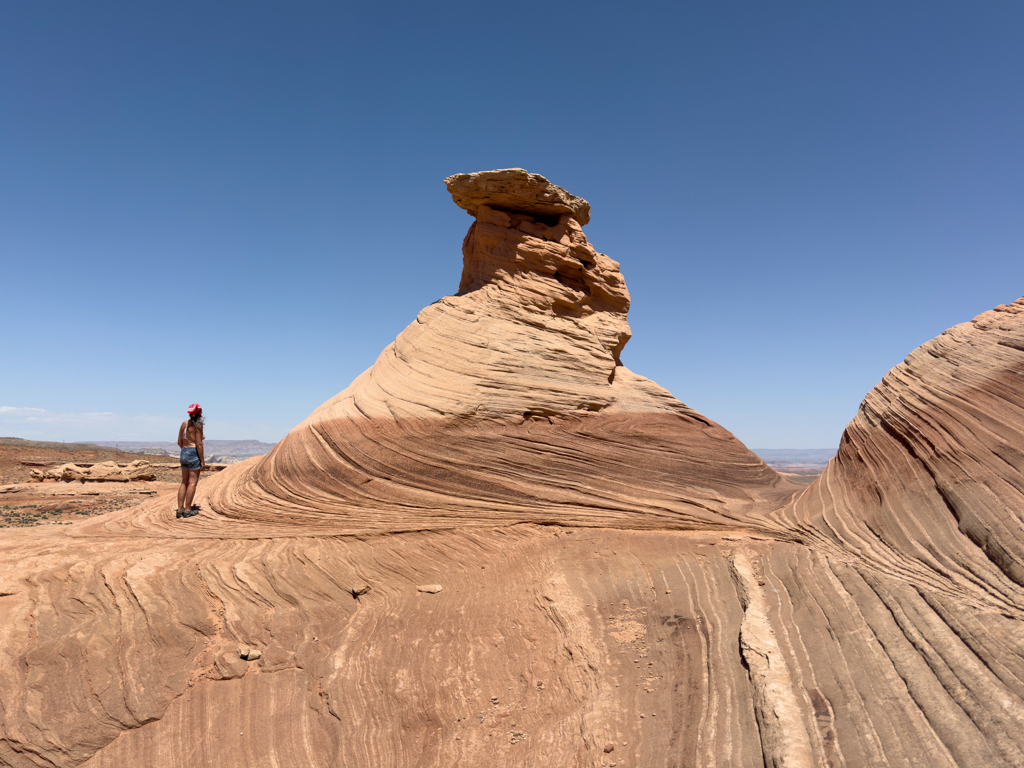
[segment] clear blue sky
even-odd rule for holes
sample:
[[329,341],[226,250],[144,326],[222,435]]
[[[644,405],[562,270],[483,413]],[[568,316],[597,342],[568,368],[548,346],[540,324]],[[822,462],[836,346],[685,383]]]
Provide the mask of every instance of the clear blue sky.
[[633,297],[632,338],[622,361],[728,428],[752,448],[833,448],[865,393],[913,348],[950,326],[1024,293],[1024,3],[1014,0],[515,3],[119,2],[4,2],[0,20],[0,434],[43,439],[172,439],[189,402],[206,407],[209,438],[276,440],[360,373],[424,306],[458,288],[461,241],[472,219],[452,203],[441,181],[448,174],[517,166],[543,174],[594,206],[588,238],[620,263]]

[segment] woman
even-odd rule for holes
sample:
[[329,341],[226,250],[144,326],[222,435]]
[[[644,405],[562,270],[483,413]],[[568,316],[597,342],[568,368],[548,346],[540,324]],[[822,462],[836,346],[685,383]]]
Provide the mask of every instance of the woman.
[[203,446],[203,430],[204,420],[201,406],[193,403],[188,409],[189,418],[179,427],[178,444],[181,449],[180,459],[182,478],[177,497],[176,519],[187,518],[199,514],[199,508],[192,505],[201,471],[206,469]]

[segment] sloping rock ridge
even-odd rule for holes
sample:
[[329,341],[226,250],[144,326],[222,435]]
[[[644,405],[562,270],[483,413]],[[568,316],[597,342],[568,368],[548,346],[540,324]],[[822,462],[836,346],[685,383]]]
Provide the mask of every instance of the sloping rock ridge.
[[787,485],[724,429],[621,365],[629,298],[617,264],[588,245],[576,210],[535,210],[529,201],[542,182],[499,170],[474,176],[502,183],[455,199],[473,211],[459,291],[424,310],[367,372],[311,415],[268,455],[249,460],[201,482],[201,515],[180,521],[162,500],[71,526],[10,531],[0,538],[0,765],[17,766],[588,766],[1016,766],[1024,764],[1024,593],[1021,580],[1024,473],[1024,298],[956,327],[916,350],[869,393],[825,473],[806,489]]

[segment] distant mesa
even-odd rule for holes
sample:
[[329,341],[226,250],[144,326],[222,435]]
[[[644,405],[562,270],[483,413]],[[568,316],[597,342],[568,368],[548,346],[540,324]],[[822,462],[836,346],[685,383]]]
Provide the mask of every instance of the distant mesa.
[[43,441],[31,440],[14,437],[0,437],[0,445],[5,445],[22,448],[40,448],[44,449],[53,448],[70,451],[80,450],[81,451],[96,450],[103,447],[103,443],[69,443],[50,441]]
[[[213,439],[204,441],[207,463],[218,463],[231,464],[255,456],[266,454],[274,447],[275,443],[268,443],[255,440],[223,440]],[[118,448],[124,451],[152,455],[178,457],[180,450],[175,442],[167,441],[125,441],[98,441],[93,444],[109,448]]]
[[805,483],[820,475],[828,463],[835,456],[835,450],[829,449],[764,449],[752,448],[753,452],[766,462],[770,467],[784,476],[797,482]]

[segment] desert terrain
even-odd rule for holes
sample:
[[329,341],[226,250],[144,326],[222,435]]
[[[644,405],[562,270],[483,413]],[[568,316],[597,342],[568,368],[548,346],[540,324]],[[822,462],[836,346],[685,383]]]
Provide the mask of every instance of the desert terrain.
[[[69,444],[0,438],[0,528],[72,523],[83,518],[133,506],[145,498],[169,496],[174,504],[181,471],[166,460],[159,461],[150,455],[132,454],[89,444]],[[31,475],[32,471],[57,467],[66,464],[88,467],[105,462],[115,462],[122,467],[134,461],[145,461],[151,466],[156,479],[128,483],[114,482],[35,482]]]
[[424,309],[367,371],[296,426],[270,453],[241,461],[201,481],[199,517],[176,521],[163,489],[123,497],[125,507],[0,533],[0,764],[11,766],[587,766],[788,766],[1021,766],[1024,756],[1024,298],[949,329],[911,353],[868,394],[825,470],[808,485],[781,476],[719,424],[621,363],[630,298],[618,264],[587,242],[590,204],[535,174],[510,169],[446,178],[453,200],[471,216],[458,290]]

